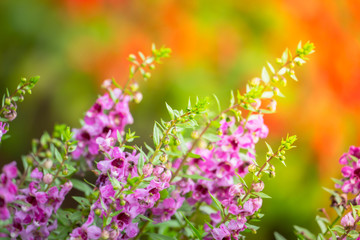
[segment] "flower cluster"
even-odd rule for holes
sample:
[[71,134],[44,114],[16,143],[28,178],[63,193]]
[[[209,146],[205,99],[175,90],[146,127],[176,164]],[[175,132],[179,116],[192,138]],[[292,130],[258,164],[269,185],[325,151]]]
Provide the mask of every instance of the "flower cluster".
[[23,239],[45,239],[51,234],[49,233],[57,228],[57,221],[54,217],[54,215],[60,207],[65,198],[65,197],[72,187],[72,183],[69,181],[59,186],[45,187],[46,186],[50,186],[49,175],[44,175],[37,167],[29,174],[32,179],[27,188],[19,189],[18,193],[14,199],[18,201],[13,206],[13,222],[8,228],[11,237],[14,238],[20,237]]
[[[237,220],[231,220],[227,226],[221,224],[220,228],[216,228],[211,231],[214,239],[223,239],[221,234],[225,234],[229,233],[232,237],[237,237],[239,232],[245,230],[246,217],[252,215],[261,208],[262,202],[262,198],[252,198],[243,203],[241,201],[246,192],[243,184],[234,184],[234,177],[237,174],[243,177],[248,173],[248,166],[255,164],[255,145],[261,138],[265,138],[268,134],[268,129],[264,123],[262,115],[252,115],[246,122],[245,120],[237,127],[234,117],[224,118],[220,123],[219,131],[221,135],[220,139],[212,144],[212,150],[199,148],[194,151],[200,158],[193,158],[188,164],[187,175],[200,175],[208,180],[199,180],[195,183],[190,179],[184,178],[175,183],[182,195],[192,191],[192,196],[186,200],[192,205],[202,203],[211,204],[212,200],[210,193],[217,198],[221,203]],[[211,223],[215,225],[221,223],[220,210],[217,213],[211,214]],[[264,186],[262,182],[256,184],[256,191],[261,191]],[[206,224],[204,228],[209,228]]]
[[[94,212],[102,219],[111,219],[106,221],[106,225],[102,230],[102,234],[109,236],[113,239],[129,239],[135,237],[139,231],[137,223],[132,222],[137,216],[145,214],[148,209],[152,209],[153,213],[162,220],[168,220],[174,212],[170,213],[169,210],[176,211],[175,204],[173,199],[167,199],[160,205],[154,208],[155,203],[160,199],[160,191],[168,187],[171,176],[171,172],[166,167],[161,165],[155,166],[148,164],[143,167],[143,175],[139,175],[138,164],[139,155],[135,150],[131,153],[125,152],[118,147],[114,147],[110,145],[106,145],[106,155],[110,157],[97,163],[97,167],[99,174],[96,185],[100,192],[98,200],[91,206],[91,211],[89,217],[91,219]],[[70,237],[79,237],[86,227],[90,224],[88,219],[88,222],[80,228],[76,229],[71,233]],[[142,179],[146,185],[141,188],[135,189]],[[92,231],[99,232],[100,230],[93,227]],[[110,215],[115,212],[119,213],[116,215]],[[98,238],[89,238],[93,240]]]
[[[133,124],[133,119],[129,110],[129,102],[132,98],[130,96],[123,94],[121,90],[117,88],[113,90],[108,88],[109,92],[98,98],[95,103],[86,113],[84,119],[84,124],[81,129],[74,129],[75,135],[75,139],[78,140],[77,148],[72,154],[75,160],[82,156],[84,156],[88,161],[89,165],[91,166],[93,160],[99,153],[99,144],[96,140],[101,141],[102,138],[116,137],[118,131],[123,136],[124,129],[127,124]],[[105,149],[100,149],[101,150],[107,150]]]
[[25,78],[21,78],[21,81],[18,86],[16,90],[11,94],[10,95],[8,88],[7,90],[3,97],[2,105],[0,109],[0,143],[4,134],[6,134],[9,129],[9,122],[13,121],[17,116],[17,102],[21,102],[24,100],[24,96],[26,92],[30,94],[31,94],[31,90],[35,85],[39,79],[39,77],[33,77],[28,80]]
[[17,188],[16,183],[15,185],[13,181],[17,176],[17,171],[16,162],[13,162],[8,164],[3,167],[3,172],[0,176],[0,220],[6,220],[10,218],[10,212],[8,208],[8,203],[12,202],[15,200],[17,192]]

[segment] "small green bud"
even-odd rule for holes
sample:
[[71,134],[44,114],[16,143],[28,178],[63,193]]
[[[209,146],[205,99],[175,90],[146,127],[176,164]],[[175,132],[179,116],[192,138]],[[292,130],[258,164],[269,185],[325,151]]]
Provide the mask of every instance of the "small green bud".
[[170,151],[170,146],[168,144],[164,146],[165,151]]
[[276,75],[275,74],[272,78],[272,81],[276,83],[277,82],[279,81],[279,77]]
[[97,208],[96,210],[95,208],[95,214],[98,216],[102,215],[101,214],[101,209]]
[[280,82],[281,86],[285,87],[287,85],[287,81],[286,78],[282,78]]
[[130,85],[130,88],[132,92],[136,92],[139,88],[139,84],[136,82],[134,82],[134,83]]
[[68,173],[68,171],[69,170],[66,169],[62,170],[62,174],[65,175],[69,174]]
[[27,93],[30,94],[32,93],[31,89],[27,89]]
[[170,141],[169,137],[165,137],[164,141],[164,145],[165,143],[166,145],[170,143]]
[[275,171],[270,171],[269,174],[270,179],[271,178],[275,178],[276,174],[275,175]]
[[47,150],[46,152],[46,156],[47,158],[51,158],[52,156],[52,154],[50,150]]
[[277,64],[282,64],[282,60],[279,58],[277,58],[276,61]]
[[214,144],[213,143],[209,143],[207,147],[208,150],[212,150],[214,148]]
[[295,75],[295,71],[294,70],[290,70],[289,74],[291,75]]
[[129,61],[132,62],[136,60],[136,56],[134,54],[130,54],[129,57]]
[[22,78],[20,79],[21,83],[26,83],[27,79],[26,78]]
[[26,157],[26,162],[30,165],[34,164],[33,163],[33,158],[29,155],[27,156]]
[[252,173],[254,173],[256,170],[256,165],[254,164],[250,164],[248,167],[248,171]]
[[170,122],[165,122],[164,124],[165,128],[170,128],[171,124]]
[[198,131],[194,131],[191,133],[191,137],[194,139],[195,139],[199,138],[199,134]]
[[147,79],[149,79],[151,77],[151,73],[149,72],[145,72],[147,73],[144,73],[143,77]]
[[255,86],[256,86],[260,85],[261,81],[261,79],[256,77],[256,78],[251,79],[250,84],[250,85]]
[[159,159],[161,162],[165,163],[166,162],[168,158],[167,153],[166,155],[165,153],[161,155]]
[[285,156],[281,155],[280,154],[279,159],[280,161],[284,161],[285,160]]
[[251,229],[251,231],[253,234],[257,234],[257,231],[255,229]]
[[295,63],[292,61],[290,64],[290,68],[294,68],[295,67]]
[[178,146],[181,144],[180,140],[178,139],[175,140],[175,145]]
[[283,150],[281,150],[280,154],[283,155],[285,155],[286,152]]
[[150,64],[149,67],[150,70],[154,70],[155,69],[155,65],[154,64]]
[[275,171],[275,167],[272,165],[270,165],[269,170],[271,171]]
[[272,153],[271,152],[267,152],[266,157],[266,159],[269,159],[272,155]]
[[124,199],[124,195],[122,194],[120,194],[119,199]]
[[7,105],[11,105],[11,99],[10,98],[6,98],[5,101],[6,106]]
[[217,132],[218,135],[221,136],[223,135],[222,129],[221,131],[220,128]]
[[123,206],[127,203],[126,202],[125,200],[121,200],[120,203],[121,206]]
[[21,95],[19,97],[19,102],[23,102],[24,101],[24,97],[25,96]]
[[174,127],[172,130],[172,134],[176,135],[177,133],[177,129]]

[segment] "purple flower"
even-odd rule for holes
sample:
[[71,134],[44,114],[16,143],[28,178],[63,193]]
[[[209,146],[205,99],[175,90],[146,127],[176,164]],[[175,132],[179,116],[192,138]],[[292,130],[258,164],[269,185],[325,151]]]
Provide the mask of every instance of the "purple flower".
[[226,224],[221,224],[219,228],[213,228],[215,229],[211,230],[211,233],[215,240],[231,240],[231,236],[230,232],[226,226],[224,225]]
[[1,143],[2,136],[7,133],[8,129],[7,131],[8,124],[0,121],[0,141]]
[[346,214],[341,220],[341,225],[345,227],[352,227],[354,225],[355,221],[352,215],[352,212],[350,212]]
[[30,176],[33,178],[38,179],[42,179],[43,177],[43,173],[38,170],[38,168],[35,168],[32,172]]
[[95,212],[91,211],[88,217],[88,220],[80,227],[74,229],[70,235],[71,239],[70,237],[71,240],[79,239],[79,238],[83,240],[94,239],[99,239],[101,236],[102,231],[101,230],[99,227],[95,226],[89,226],[93,223],[94,219],[94,213]]

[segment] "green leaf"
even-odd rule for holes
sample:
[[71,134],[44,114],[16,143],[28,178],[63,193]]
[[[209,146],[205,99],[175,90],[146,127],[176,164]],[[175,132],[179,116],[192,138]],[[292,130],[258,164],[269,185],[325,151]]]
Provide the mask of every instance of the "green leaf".
[[63,160],[60,153],[57,148],[54,148],[54,152],[55,158],[59,163],[62,163],[62,159]]
[[289,51],[287,48],[283,53],[281,59],[284,64],[286,63],[288,59],[288,55]]
[[190,221],[182,214],[183,217],[187,223],[189,225],[196,236],[197,238],[201,240],[202,238],[202,237],[198,229],[196,229]]
[[211,142],[216,142],[222,139],[221,138],[221,137],[215,134],[211,133],[205,133],[203,136],[203,138]]
[[231,91],[231,96],[230,103],[230,107],[233,106],[234,106],[235,102],[235,98],[234,93],[235,92]]
[[74,188],[80,191],[84,192],[85,195],[88,196],[93,192],[93,190],[89,185],[84,182],[77,179],[71,179],[71,181],[73,185]]
[[253,194],[262,198],[272,198],[270,196],[262,192],[254,192]]
[[265,67],[263,67],[261,77],[262,79],[266,84],[269,83],[270,79],[269,73],[267,71]]
[[265,141],[265,143],[268,149],[268,151],[270,154],[274,154],[271,146]]
[[273,91],[265,91],[264,93],[263,91],[261,98],[272,98],[274,95]]
[[337,232],[342,235],[343,234],[345,233],[345,229],[341,226],[339,225],[337,225],[333,227],[332,230]]
[[174,112],[172,108],[166,103],[165,102],[168,111],[171,119],[174,120]]
[[199,179],[204,180],[211,181],[211,179],[204,177],[200,175],[188,175],[184,174],[186,175],[181,175],[181,177],[188,178],[195,180],[201,180]]
[[220,113],[221,111],[221,107],[220,102],[216,95],[214,93],[213,96],[214,97],[217,104],[218,110]]
[[222,205],[220,201],[214,196],[210,193],[210,191],[208,192],[210,196],[215,203],[218,208],[221,212],[224,217],[224,210]]
[[331,178],[332,180],[333,181],[337,184],[341,186],[343,185],[343,182],[340,180],[335,178]]
[[201,158],[201,156],[197,154],[191,152],[187,155],[191,158],[195,158],[196,159]]
[[155,222],[153,220],[145,216],[140,214],[141,215],[139,215],[135,218],[140,218],[147,221],[152,222],[150,223]]
[[277,232],[274,232],[274,234],[275,240],[286,240],[286,238],[282,236],[282,235]]
[[159,145],[162,133],[161,132],[161,131],[157,125],[157,123],[155,123],[154,126],[153,133],[153,137],[154,145],[157,146]]
[[176,240],[175,238],[159,234],[155,233],[147,233],[147,235],[151,238],[149,239],[156,240]]
[[124,210],[122,209],[119,210],[115,212],[110,213],[110,216],[113,217],[119,214]]
[[316,216],[316,220],[318,225],[319,225],[320,228],[322,233],[325,233],[327,229],[327,225],[324,223],[327,222],[328,224],[328,220],[319,216]]
[[306,236],[307,239],[316,240],[316,236],[313,234],[308,230],[304,228],[294,225],[295,230],[299,233],[305,236]]
[[268,62],[267,63],[269,68],[273,75],[274,73],[275,75],[275,70],[272,65]]
[[89,207],[90,207],[90,203],[88,199],[83,197],[75,196],[73,196],[71,197],[81,205],[86,208]]

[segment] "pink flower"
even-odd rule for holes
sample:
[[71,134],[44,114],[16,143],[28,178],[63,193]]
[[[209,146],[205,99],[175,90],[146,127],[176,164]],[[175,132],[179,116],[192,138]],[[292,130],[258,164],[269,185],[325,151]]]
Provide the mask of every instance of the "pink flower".
[[221,224],[219,228],[213,228],[215,229],[211,230],[211,233],[215,240],[231,240],[231,236],[230,232],[226,226],[224,225],[226,224]]
[[350,212],[346,214],[341,220],[341,225],[345,227],[352,227],[354,225],[355,221],[352,215],[352,212]]

